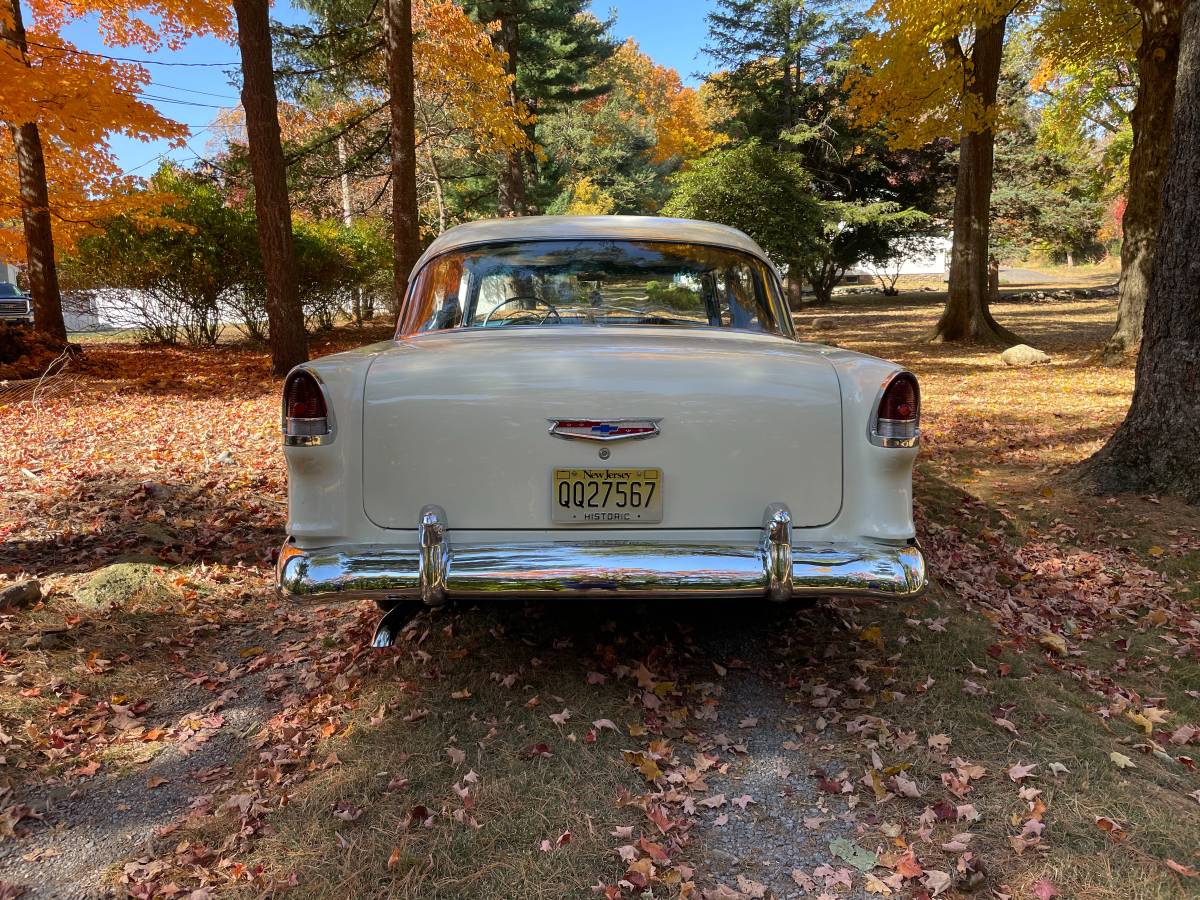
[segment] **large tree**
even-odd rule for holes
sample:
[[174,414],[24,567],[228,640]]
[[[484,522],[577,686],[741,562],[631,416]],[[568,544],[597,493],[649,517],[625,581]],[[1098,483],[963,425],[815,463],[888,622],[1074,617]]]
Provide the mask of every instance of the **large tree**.
[[308,359],[307,340],[299,298],[286,168],[281,142],[274,77],[268,0],[234,0],[243,80],[241,98],[245,112],[250,163],[253,179],[260,249],[266,284],[266,304],[273,373],[284,375],[294,366]]
[[1200,419],[1195,414],[1195,399],[1200,391],[1200,255],[1196,249],[1200,242],[1200,1],[1184,0],[1174,117],[1153,276],[1145,310],[1145,329],[1137,366],[1134,396],[1127,417],[1106,445],[1084,468],[1103,489],[1160,491],[1178,494],[1193,502],[1200,502]]
[[[20,204],[26,251],[26,272],[32,298],[35,330],[63,344],[67,341],[60,296],[44,155],[39,127],[36,121],[9,123],[17,166]],[[8,8],[0,13],[0,37],[28,67],[28,46],[19,0],[8,0]]]
[[1020,0],[997,0],[968,4],[945,0],[904,0],[894,3],[875,2],[870,16],[882,27],[865,35],[857,42],[855,60],[860,66],[851,73],[852,103],[864,120],[885,123],[898,146],[918,146],[938,136],[957,133],[959,147],[948,299],[944,312],[930,337],[935,340],[1012,344],[1020,339],[996,322],[989,309],[988,271],[990,214],[998,88],[1009,16],[1021,6]]
[[[589,0],[465,0],[464,7],[481,23],[497,23],[491,39],[506,56],[506,68],[512,79],[512,106],[525,106],[535,117],[547,115],[569,102],[577,102],[603,93],[607,88],[589,77],[593,70],[612,55],[616,47],[608,35],[611,22],[598,20],[590,11]],[[532,147],[536,140],[536,119],[526,125],[531,149],[509,151],[499,176],[498,205],[501,216],[535,211],[552,197],[546,196],[555,187],[541,179],[540,163]]]
[[1141,34],[1136,56],[1138,75],[1137,100],[1132,112],[1133,144],[1129,166],[1128,201],[1122,221],[1122,261],[1117,324],[1103,352],[1110,359],[1119,359],[1139,346],[1142,338],[1146,302],[1155,265],[1156,245],[1161,217],[1161,198],[1167,160],[1167,136],[1171,134],[1182,15],[1179,0],[1136,0],[1135,5],[1140,16]]
[[[281,89],[291,102],[282,110],[285,144],[290,156],[290,180],[298,207],[317,217],[344,217],[341,186],[346,179],[354,212],[369,218],[389,215],[391,207],[391,123],[389,78],[382,4],[376,0],[296,0],[313,17],[307,23],[278,28],[277,52],[283,57]],[[418,207],[423,229],[439,232],[464,218],[495,211],[495,170],[510,150],[531,148],[523,128],[528,122],[527,110],[510,104],[510,78],[505,74],[504,57],[492,43],[489,22],[481,26],[450,0],[411,0]]]
[[385,0],[384,10],[389,96],[392,202],[392,214],[394,235],[392,312],[398,316],[411,271],[420,253],[420,241],[417,202],[412,9],[411,0]]
[[[23,17],[22,0],[0,0],[0,118],[12,143],[12,153],[0,152],[0,254],[26,263],[35,312],[35,329],[59,341],[66,340],[54,254],[68,249],[109,214],[152,213],[163,198],[134,190],[135,179],[122,173],[108,142],[114,132],[144,139],[182,140],[187,129],[164,118],[153,106],[138,99],[150,79],[145,67],[78,50],[62,30],[72,22],[91,15],[107,43],[157,49],[165,39],[179,40],[200,32],[225,33],[229,12],[223,0],[122,0],[24,0],[30,19]],[[21,234],[8,223],[21,221]]]

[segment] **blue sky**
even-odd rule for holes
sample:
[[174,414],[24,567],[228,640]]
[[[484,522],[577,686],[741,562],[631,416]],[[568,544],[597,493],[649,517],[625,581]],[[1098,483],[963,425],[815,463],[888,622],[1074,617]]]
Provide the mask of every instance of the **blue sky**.
[[[188,147],[170,151],[165,142],[142,142],[118,135],[112,138],[113,149],[124,171],[142,175],[150,175],[163,155],[187,163],[204,154],[209,135],[206,129],[220,108],[237,105],[237,92],[226,73],[237,68],[237,50],[233,46],[211,38],[197,38],[178,51],[165,50],[149,55],[137,48],[115,49],[104,47],[93,24],[83,21],[70,26],[65,36],[82,49],[122,57],[154,60],[157,64],[148,65],[153,83],[147,89],[148,99],[167,116],[193,127]],[[709,68],[700,51],[706,38],[705,16],[714,0],[594,0],[592,9],[600,16],[615,14],[614,36],[621,40],[633,36],[642,50],[658,62],[676,69],[688,84],[697,84],[694,74]],[[287,0],[274,0],[273,17],[292,22],[299,16]]]

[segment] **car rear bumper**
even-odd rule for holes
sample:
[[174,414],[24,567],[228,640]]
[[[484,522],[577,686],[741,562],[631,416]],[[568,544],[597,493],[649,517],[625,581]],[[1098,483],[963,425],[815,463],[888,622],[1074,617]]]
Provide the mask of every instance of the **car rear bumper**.
[[780,503],[767,508],[761,536],[756,543],[734,544],[556,540],[548,542],[452,546],[444,511],[434,506],[424,508],[419,525],[419,546],[410,548],[376,544],[340,545],[301,550],[290,539],[283,545],[276,567],[279,594],[291,600],[317,602],[370,598],[385,602],[412,598],[434,607],[448,600],[535,596],[580,597],[598,596],[767,598],[780,601],[807,596],[852,595],[904,600],[921,594],[927,585],[925,560],[917,544],[867,541],[792,545],[790,512]]

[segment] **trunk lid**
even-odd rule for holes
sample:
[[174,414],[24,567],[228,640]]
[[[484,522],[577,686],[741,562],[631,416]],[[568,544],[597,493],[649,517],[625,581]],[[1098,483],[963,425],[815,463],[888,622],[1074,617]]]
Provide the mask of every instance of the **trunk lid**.
[[[365,513],[377,526],[412,530],[424,504],[442,505],[453,530],[552,529],[566,531],[628,526],[552,524],[551,514],[553,470],[560,467],[662,469],[663,522],[642,528],[758,528],[767,503],[787,502],[797,527],[826,525],[838,515],[842,499],[841,395],[835,369],[815,348],[771,335],[702,329],[556,326],[428,333],[404,341],[375,360],[368,373],[364,401],[363,468]],[[549,435],[550,420],[611,420],[634,418],[659,419],[660,433],[652,438],[604,443],[563,439]]]

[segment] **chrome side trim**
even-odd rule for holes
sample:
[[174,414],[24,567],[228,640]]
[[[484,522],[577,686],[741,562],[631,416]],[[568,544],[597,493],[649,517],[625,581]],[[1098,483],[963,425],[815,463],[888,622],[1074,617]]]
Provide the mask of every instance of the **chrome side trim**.
[[927,583],[925,560],[916,543],[899,544],[873,540],[792,545],[790,515],[782,504],[771,504],[764,516],[763,534],[757,543],[731,544],[575,540],[450,546],[444,511],[428,506],[421,515],[419,546],[345,545],[303,550],[289,540],[280,553],[277,569],[277,589],[289,600],[319,602],[365,598],[388,600],[414,599],[431,606],[450,600],[549,595],[565,598],[591,596],[769,598],[776,600],[805,596],[850,595],[909,600],[923,592]]
[[766,575],[766,597],[774,601],[784,601],[790,599],[793,591],[792,522],[790,510],[784,503],[772,503],[765,509],[760,547],[763,556]]

